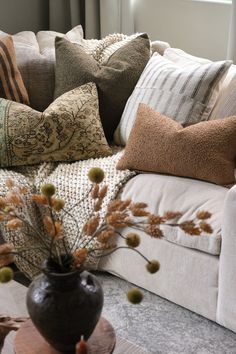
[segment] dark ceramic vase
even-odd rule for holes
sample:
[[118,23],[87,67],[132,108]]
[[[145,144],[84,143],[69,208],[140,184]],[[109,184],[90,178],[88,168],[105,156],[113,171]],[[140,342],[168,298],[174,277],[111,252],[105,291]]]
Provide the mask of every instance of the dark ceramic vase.
[[103,292],[100,284],[95,276],[86,271],[80,272],[76,271],[69,273],[47,273],[45,271],[33,280],[27,292],[27,306],[30,317],[35,326],[48,343],[58,351],[68,353],[75,353],[75,346],[82,336],[87,340],[92,333],[100,317],[103,305]]

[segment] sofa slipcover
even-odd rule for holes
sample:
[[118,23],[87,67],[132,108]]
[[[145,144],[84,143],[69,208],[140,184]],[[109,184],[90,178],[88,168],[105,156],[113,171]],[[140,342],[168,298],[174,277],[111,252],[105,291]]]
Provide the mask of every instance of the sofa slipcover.
[[221,246],[221,234],[222,208],[228,189],[214,184],[188,178],[177,177],[158,174],[140,174],[131,179],[125,186],[120,196],[121,199],[131,199],[135,202],[147,202],[149,211],[153,213],[162,215],[166,211],[180,211],[183,215],[178,222],[194,219],[198,211],[205,210],[213,214],[209,221],[213,229],[213,234],[208,234],[204,233],[200,236],[189,236],[184,231],[179,228],[174,228],[167,226],[162,227],[166,240],[182,246],[196,249],[214,255],[219,255]]

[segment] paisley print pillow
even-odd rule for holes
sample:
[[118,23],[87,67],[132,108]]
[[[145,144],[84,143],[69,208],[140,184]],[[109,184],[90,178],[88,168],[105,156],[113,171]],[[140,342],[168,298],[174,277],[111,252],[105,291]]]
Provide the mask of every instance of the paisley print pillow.
[[43,113],[36,111],[25,105],[4,99],[0,99],[0,166],[5,167],[36,164],[41,162],[58,161],[72,161],[111,155],[111,150],[107,143],[101,123],[99,112],[98,96],[96,86],[92,82],[72,90],[64,94],[55,100]]

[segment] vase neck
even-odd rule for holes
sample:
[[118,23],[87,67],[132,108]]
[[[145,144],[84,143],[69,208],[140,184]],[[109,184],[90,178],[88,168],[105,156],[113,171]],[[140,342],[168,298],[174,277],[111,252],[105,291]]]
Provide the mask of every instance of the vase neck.
[[48,281],[53,288],[62,291],[68,291],[74,288],[76,285],[80,276],[80,272],[79,271],[75,271],[68,273],[50,273],[44,270],[45,271],[43,271]]

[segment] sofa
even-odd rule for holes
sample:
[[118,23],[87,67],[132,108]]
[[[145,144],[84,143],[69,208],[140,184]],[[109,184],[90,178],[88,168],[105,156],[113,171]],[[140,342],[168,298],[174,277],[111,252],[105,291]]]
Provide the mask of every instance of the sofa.
[[[181,229],[163,226],[164,238],[157,240],[140,232],[142,241],[139,249],[150,259],[159,259],[161,266],[160,271],[154,276],[143,271],[143,260],[135,253],[128,253],[121,249],[99,261],[98,269],[112,273],[156,294],[222,325],[236,332],[236,308],[235,304],[236,286],[234,279],[236,268],[236,227],[235,222],[236,200],[236,187],[219,185],[206,181],[182,176],[159,173],[137,173],[122,186],[118,196],[122,199],[131,199],[135,202],[146,202],[150,211],[155,214],[163,214],[166,210],[181,211],[183,219],[193,219],[198,211],[206,210],[213,214],[210,222],[214,231],[212,235],[192,236],[187,235]],[[31,32],[22,32],[13,36],[18,66],[29,95],[30,102],[33,108],[42,111],[53,101],[55,56],[54,41],[56,36],[63,37],[74,43],[80,43],[83,36],[81,27],[77,27],[65,35],[47,31],[40,32],[36,35]],[[191,66],[191,60],[195,66],[209,63],[207,59],[193,57],[186,54],[188,61],[182,64],[184,54],[180,49],[172,52],[168,43],[158,41],[152,43],[152,51],[165,56],[170,60],[174,60],[178,65]],[[236,67],[232,66],[222,78],[221,84],[217,89],[217,97],[211,110],[209,119],[216,119],[220,104],[226,100],[226,91],[236,76]],[[121,231],[124,235],[132,231],[128,226]],[[88,43],[96,46],[98,41],[94,40]],[[118,246],[123,241],[119,239]]]

